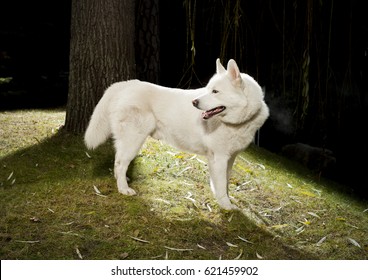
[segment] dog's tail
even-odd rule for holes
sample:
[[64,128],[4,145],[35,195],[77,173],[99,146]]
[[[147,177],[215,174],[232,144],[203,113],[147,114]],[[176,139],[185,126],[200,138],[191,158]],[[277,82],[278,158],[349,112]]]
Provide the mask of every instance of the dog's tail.
[[86,146],[90,149],[94,149],[103,143],[109,138],[111,134],[111,130],[108,117],[109,116],[108,111],[109,99],[105,92],[105,94],[95,108],[85,134],[84,139]]

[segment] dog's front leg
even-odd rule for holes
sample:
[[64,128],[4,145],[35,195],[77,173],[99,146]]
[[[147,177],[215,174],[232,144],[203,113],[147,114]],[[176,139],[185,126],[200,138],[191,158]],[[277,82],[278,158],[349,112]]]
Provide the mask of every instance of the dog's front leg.
[[210,172],[210,182],[212,191],[220,206],[221,207],[226,210],[237,209],[237,207],[231,203],[228,194],[228,189],[227,191],[228,185],[229,171],[231,168],[235,157],[231,157],[223,155],[214,155],[208,159]]

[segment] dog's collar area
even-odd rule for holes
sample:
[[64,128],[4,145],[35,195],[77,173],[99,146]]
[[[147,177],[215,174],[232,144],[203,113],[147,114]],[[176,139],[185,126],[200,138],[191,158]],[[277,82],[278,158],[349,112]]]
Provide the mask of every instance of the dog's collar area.
[[224,106],[220,106],[216,107],[210,110],[208,110],[202,113],[202,118],[206,120],[224,111],[227,108]]

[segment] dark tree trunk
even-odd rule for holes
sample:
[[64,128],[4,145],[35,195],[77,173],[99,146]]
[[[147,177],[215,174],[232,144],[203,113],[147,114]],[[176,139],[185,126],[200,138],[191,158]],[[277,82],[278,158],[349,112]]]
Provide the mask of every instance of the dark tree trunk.
[[72,0],[71,33],[69,87],[65,128],[68,132],[81,133],[85,131],[94,108],[103,94],[105,89],[113,82],[135,78],[135,56],[134,45],[135,23],[135,9],[133,0]]
[[159,83],[160,66],[159,61],[160,57],[159,52],[160,45],[159,34],[159,0],[138,0],[136,8],[136,25],[137,29],[136,48],[137,76],[139,79],[155,83]]

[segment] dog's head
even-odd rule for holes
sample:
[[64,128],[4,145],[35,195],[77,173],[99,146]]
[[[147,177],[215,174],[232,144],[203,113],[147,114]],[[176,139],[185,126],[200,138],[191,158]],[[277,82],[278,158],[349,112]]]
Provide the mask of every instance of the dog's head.
[[218,58],[216,61],[216,73],[211,79],[205,88],[207,92],[192,101],[193,105],[198,109],[203,110],[202,117],[204,120],[208,120],[212,118],[220,118],[222,122],[232,124],[240,124],[244,123],[255,115],[263,107],[263,94],[261,88],[253,78],[246,74],[240,72],[236,63],[232,58],[227,65],[227,70],[224,67]]

